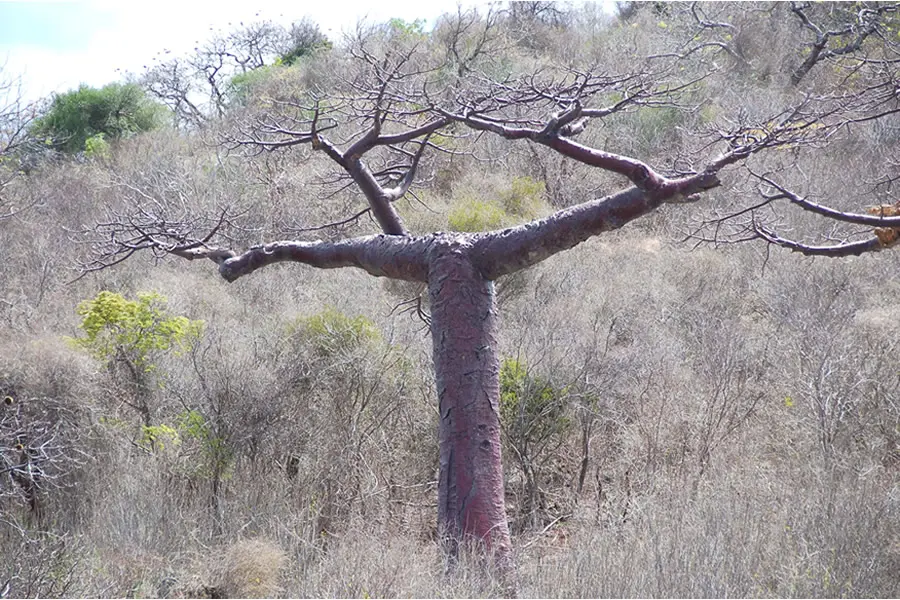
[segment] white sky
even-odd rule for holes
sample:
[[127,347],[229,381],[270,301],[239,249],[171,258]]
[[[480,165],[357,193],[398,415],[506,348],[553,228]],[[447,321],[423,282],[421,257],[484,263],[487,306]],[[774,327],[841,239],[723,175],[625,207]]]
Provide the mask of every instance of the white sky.
[[[140,74],[153,58],[166,50],[176,55],[186,54],[200,42],[206,41],[214,31],[228,31],[239,24],[268,19],[286,25],[305,16],[310,17],[330,39],[337,40],[361,19],[377,23],[397,16],[409,22],[422,17],[430,23],[442,13],[456,10],[457,0],[329,0],[314,2],[306,0],[264,0],[253,2],[194,0],[117,0],[13,1],[0,0],[0,65],[4,79],[21,76],[24,95],[32,99],[76,88],[82,83],[97,87],[122,79],[125,73]],[[469,0],[462,4],[484,6],[488,3]]]

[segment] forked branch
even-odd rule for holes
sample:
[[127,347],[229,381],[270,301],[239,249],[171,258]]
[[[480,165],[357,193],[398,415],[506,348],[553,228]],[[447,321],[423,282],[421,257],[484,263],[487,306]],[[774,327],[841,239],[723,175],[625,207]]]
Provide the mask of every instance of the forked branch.
[[876,238],[854,242],[845,242],[829,245],[811,245],[780,237],[764,226],[754,223],[754,230],[759,238],[764,240],[771,244],[777,245],[805,255],[814,256],[842,257],[853,256],[858,256],[865,253],[877,251],[887,248]]
[[158,257],[173,255],[187,260],[208,259],[216,263],[223,278],[232,282],[263,267],[281,262],[296,262],[319,268],[357,267],[373,275],[413,281],[425,281],[427,275],[426,256],[429,242],[427,238],[379,235],[328,242],[320,241],[281,241],[255,246],[241,253],[211,243],[219,228],[226,220],[224,215],[218,224],[201,240],[174,233],[175,228],[159,222],[153,229],[137,226],[132,222],[106,223],[101,226],[108,233],[108,238],[94,243],[95,259],[81,266],[82,275],[120,263],[139,251],[148,250]]
[[[868,210],[868,214],[863,214],[837,210],[807,199],[779,184],[766,175],[752,174],[775,192],[761,192],[764,200],[749,211],[751,215],[749,227],[751,237],[761,239],[770,244],[780,246],[805,255],[836,257],[856,256],[869,252],[874,252],[895,246],[900,240],[900,204],[871,206]],[[855,241],[842,241],[837,243],[822,245],[814,245],[783,237],[758,221],[753,214],[757,209],[770,205],[779,200],[786,200],[804,210],[823,217],[830,221],[872,227],[874,232],[871,238]],[[741,211],[723,219],[728,220],[746,212]]]

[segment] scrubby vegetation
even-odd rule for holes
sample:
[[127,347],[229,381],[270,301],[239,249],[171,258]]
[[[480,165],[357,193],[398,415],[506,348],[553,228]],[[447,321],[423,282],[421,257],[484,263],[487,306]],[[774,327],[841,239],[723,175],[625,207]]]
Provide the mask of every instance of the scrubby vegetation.
[[[142,79],[150,95],[168,104],[172,126],[126,127],[111,133],[91,124],[58,136],[59,154],[0,120],[0,399],[0,589],[13,596],[248,597],[443,597],[500,595],[511,590],[473,553],[447,573],[437,532],[438,416],[426,298],[418,283],[374,278],[356,269],[322,270],[292,264],[272,265],[229,285],[206,260],[190,262],[147,251],[97,271],[92,248],[109,241],[105,224],[139,206],[151,222],[161,207],[180,207],[179,226],[212,229],[225,211],[235,220],[226,237],[236,250],[274,239],[333,240],[377,232],[356,189],[326,176],[329,159],[305,146],[294,152],[243,151],[247,134],[284,98],[298,98],[298,108],[350,93],[362,74],[336,70],[352,52],[421,46],[417,60],[447,59],[446,78],[470,68],[459,54],[491,31],[490,77],[565,68],[619,71],[648,55],[683,52],[695,37],[706,46],[680,59],[691,84],[681,96],[635,104],[579,134],[590,146],[635,156],[668,173],[683,173],[716,133],[737,125],[745,138],[765,138],[772,114],[799,98],[867,85],[854,73],[894,52],[900,33],[894,5],[726,4],[711,6],[654,3],[622,5],[615,16],[596,7],[522,2],[502,13],[448,15],[433,28],[398,18],[352,39],[327,41],[312,24],[252,26],[220,38]],[[708,235],[720,218],[759,203],[757,174],[773,175],[840,210],[864,214],[869,205],[895,205],[900,100],[893,91],[869,118],[788,142],[723,175],[723,185],[689,207],[671,206],[496,282],[500,308],[500,401],[507,510],[511,521],[518,593],[526,597],[897,597],[900,593],[900,312],[897,250],[844,258],[801,257],[754,240],[734,244],[743,236]],[[571,160],[537,144],[473,136],[456,124],[434,137],[413,193],[394,203],[413,232],[488,230],[523,223],[623,187],[624,178]],[[756,213],[795,237],[840,236],[805,214],[764,207]],[[196,102],[204,62],[225,46],[235,61]],[[32,127],[35,137],[65,107],[60,100]],[[396,168],[385,160],[385,177],[397,179]],[[334,119],[349,108],[334,102]]]
[[69,153],[85,152],[89,156],[106,155],[108,151],[107,139],[118,139],[154,129],[163,123],[165,112],[162,106],[149,100],[144,91],[137,84],[110,84],[99,90],[83,86],[77,90],[55,96],[47,112],[32,124],[32,135],[47,144]]

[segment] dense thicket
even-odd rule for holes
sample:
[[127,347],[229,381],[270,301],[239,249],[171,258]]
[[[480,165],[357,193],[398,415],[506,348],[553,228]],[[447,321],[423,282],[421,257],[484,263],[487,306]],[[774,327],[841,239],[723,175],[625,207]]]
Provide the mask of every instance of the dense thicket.
[[[147,75],[148,89],[186,90],[169,103],[177,126],[110,141],[108,152],[62,159],[29,153],[26,144],[0,153],[0,283],[0,556],[0,583],[13,596],[183,596],[187,595],[426,596],[485,595],[502,591],[476,561],[445,577],[436,536],[437,420],[426,311],[419,284],[372,278],[359,271],[274,265],[229,285],[208,265],[142,255],[78,278],[77,264],[90,264],[97,225],[139,206],[151,218],[163,207],[181,207],[182,223],[212,227],[228,207],[228,241],[237,249],[273,239],[337,239],[379,231],[366,215],[318,232],[312,227],[344,220],[366,207],[357,190],[333,178],[329,158],[306,147],[293,152],[264,152],[240,143],[279,106],[294,100],[297,117],[320,97],[335,118],[352,113],[353,92],[366,73],[350,71],[352,52],[416,47],[410,69],[450,61],[445,77],[564,72],[568,69],[620,72],[652,55],[687,54],[665,78],[669,85],[695,80],[676,95],[652,98],[588,126],[579,141],[636,157],[669,174],[685,172],[724,131],[765,138],[773,114],[842,89],[848,96],[874,81],[866,66],[880,65],[895,84],[896,10],[889,5],[767,4],[634,4],[611,17],[598,7],[524,3],[506,14],[447,16],[432,31],[400,19],[329,45],[307,24],[273,46],[251,66],[230,65],[225,79],[203,80],[201,55],[157,73]],[[501,394],[506,490],[522,594],[530,596],[900,596],[900,380],[895,362],[900,329],[896,251],[843,259],[807,258],[755,242],[711,245],[704,240],[737,241],[749,230],[717,219],[761,202],[759,174],[848,212],[894,203],[900,120],[896,91],[883,97],[873,117],[793,140],[723,175],[723,186],[688,207],[671,206],[496,283],[501,309]],[[413,195],[395,203],[414,232],[487,230],[519,223],[615,190],[623,180],[530,143],[512,144],[453,125],[432,142],[447,151],[424,153]],[[827,220],[770,204],[754,216],[788,237],[847,237]],[[489,30],[490,60],[468,67],[463,51],[476,45]],[[222,39],[234,44],[272,30],[261,26]],[[872,237],[871,226],[849,232]]]
[[114,83],[97,90],[83,85],[77,90],[54,96],[45,114],[33,122],[30,134],[46,145],[52,146],[68,153],[88,152],[88,154],[98,154],[98,144],[103,144],[106,138],[119,139],[154,129],[162,124],[164,113],[161,106],[149,100],[141,87],[135,84],[121,84]]

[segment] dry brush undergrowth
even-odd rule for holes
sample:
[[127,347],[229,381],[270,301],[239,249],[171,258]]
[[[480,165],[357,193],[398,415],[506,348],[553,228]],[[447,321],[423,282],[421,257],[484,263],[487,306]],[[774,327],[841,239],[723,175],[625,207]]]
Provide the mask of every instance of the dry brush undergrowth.
[[[355,271],[321,271],[293,265],[270,267],[237,284],[225,284],[207,264],[155,262],[145,255],[71,283],[73,261],[84,252],[68,234],[90,224],[136,189],[177,191],[206,207],[226,198],[254,214],[235,246],[259,242],[259,230],[291,231],[347,213],[359,200],[346,192],[325,203],[310,180],[318,157],[271,155],[239,160],[218,154],[200,137],[159,130],[115,144],[109,158],[47,163],[2,190],[32,208],[0,223],[0,398],[0,468],[22,464],[20,445],[45,449],[30,459],[32,480],[3,473],[0,485],[0,557],[0,588],[9,580],[13,596],[191,596],[444,597],[498,595],[505,589],[473,559],[447,576],[436,538],[437,417],[430,363],[431,343],[417,314],[417,286],[379,281]],[[502,351],[510,378],[505,456],[507,498],[517,555],[520,596],[617,596],[898,597],[900,591],[900,402],[897,252],[831,262],[766,252],[754,245],[693,249],[679,242],[690,220],[677,206],[497,283],[502,312]],[[477,202],[480,217],[506,224],[581,200],[614,181],[525,146],[510,149],[494,141],[499,151],[434,160],[434,179],[415,202],[400,201],[409,226],[423,232],[470,226],[457,218]],[[66,339],[84,336],[75,307],[105,289],[134,300],[139,292],[160,293],[168,314],[203,322],[202,333],[181,351],[159,352],[139,386],[124,369],[92,357]],[[738,103],[761,113],[786,82],[759,36],[784,43],[780,33],[747,26],[739,40],[746,60],[738,86],[706,89],[716,102],[687,115],[661,111],[627,115],[588,135],[663,163],[696,143],[682,131]],[[579,53],[638,52],[665,32],[647,12],[606,37],[591,29],[587,7],[582,28],[564,37],[545,31],[531,40],[563,62]],[[862,168],[885,160],[891,129],[862,129],[805,166],[820,193],[845,189],[843,155],[850,152]],[[744,183],[736,174],[733,188],[709,198],[710,211],[729,204]],[[521,191],[530,215],[513,214],[507,191]],[[137,393],[151,410],[149,424],[134,408]],[[805,217],[785,217],[786,225],[803,226]],[[549,428],[529,410],[554,419]],[[372,230],[364,219],[350,233]]]

